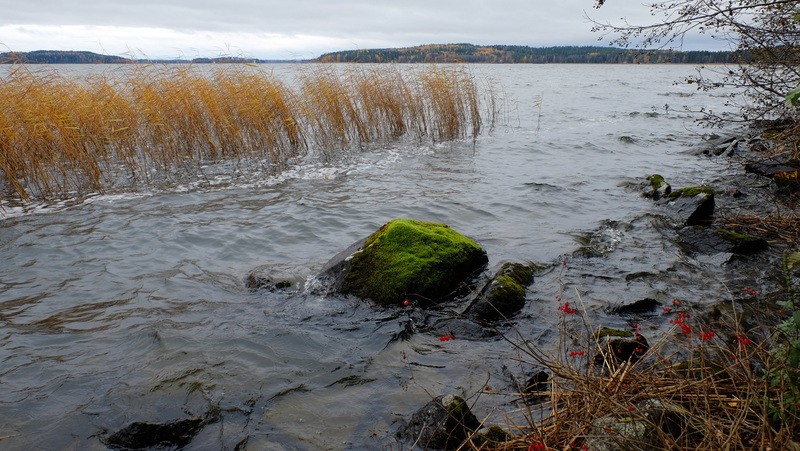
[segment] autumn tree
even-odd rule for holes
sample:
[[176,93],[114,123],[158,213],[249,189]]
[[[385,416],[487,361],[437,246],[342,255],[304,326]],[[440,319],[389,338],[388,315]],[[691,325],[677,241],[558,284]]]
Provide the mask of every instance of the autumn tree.
[[[646,24],[616,23],[595,23],[594,30],[610,40],[610,44],[626,47],[653,48],[681,48],[685,39],[694,34],[703,34],[729,43],[731,49],[737,51],[738,61],[734,66],[705,68],[686,81],[706,90],[724,87],[737,88],[742,95],[731,100],[739,108],[740,114],[737,118],[719,116],[713,112],[705,111],[707,121],[713,125],[727,120],[798,119],[798,111],[787,99],[787,95],[797,89],[800,79],[800,0],[673,0],[649,4],[654,21]],[[595,7],[600,8],[609,0],[596,0]]]

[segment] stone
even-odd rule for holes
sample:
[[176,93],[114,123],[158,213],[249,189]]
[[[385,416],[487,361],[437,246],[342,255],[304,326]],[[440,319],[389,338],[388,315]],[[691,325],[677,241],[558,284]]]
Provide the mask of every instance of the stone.
[[696,187],[689,187],[678,190],[674,190],[664,199],[668,199],[667,206],[667,215],[680,226],[703,225],[707,225],[711,223],[713,219],[715,204],[714,196],[715,192],[712,188],[705,186],[700,186]]
[[105,445],[114,449],[119,449],[182,448],[188,445],[192,440],[205,426],[218,420],[217,415],[207,415],[203,417],[184,419],[163,423],[157,423],[135,422],[116,432],[102,440]]
[[670,194],[672,190],[670,184],[659,174],[653,174],[647,177],[649,188],[645,190],[644,195],[645,197],[657,200]]
[[679,240],[690,253],[694,254],[698,253],[703,254],[731,253],[739,255],[749,255],[759,252],[768,248],[768,243],[766,240],[746,234],[724,229],[718,229],[696,226],[682,228],[678,232]]
[[458,449],[471,434],[479,427],[480,423],[472,412],[464,399],[454,395],[446,395],[435,398],[413,414],[409,422],[398,430],[397,436],[401,440],[415,444],[422,449],[440,449],[451,450]]
[[308,269],[300,266],[284,264],[272,264],[258,267],[251,271],[245,279],[245,286],[252,291],[257,291],[264,290],[273,292],[276,291],[301,291],[307,278],[310,274]]
[[501,319],[507,319],[524,308],[526,296],[526,287],[534,281],[535,264],[505,263],[474,300],[470,304],[464,312],[466,316],[478,321],[489,322]]
[[652,312],[661,306],[661,303],[655,299],[651,298],[646,298],[644,299],[638,300],[631,303],[613,306],[608,309],[611,313],[623,315],[631,314],[636,315],[643,315]]
[[320,278],[329,281],[335,292],[371,300],[382,306],[401,305],[407,298],[422,307],[433,306],[454,298],[464,289],[469,289],[471,280],[486,268],[488,261],[486,253],[477,243],[443,224],[406,219],[396,219],[383,226],[364,241],[355,244],[328,263]]
[[602,364],[604,360],[609,359],[609,354],[616,362],[623,362],[627,361],[636,362],[649,350],[649,345],[645,337],[637,333],[625,330],[603,327],[595,333],[595,338],[598,342],[602,351],[595,359],[595,364]]

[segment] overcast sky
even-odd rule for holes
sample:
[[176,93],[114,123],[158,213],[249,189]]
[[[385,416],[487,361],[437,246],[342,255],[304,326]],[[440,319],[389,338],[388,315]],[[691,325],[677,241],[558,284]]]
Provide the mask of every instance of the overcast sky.
[[[608,0],[600,10],[593,9],[594,0],[283,0],[124,0],[0,0],[0,51],[63,50],[85,50],[109,54],[154,58],[237,56],[271,59],[308,59],[335,50],[399,47],[436,43],[511,44],[537,46],[566,45],[597,45],[599,35],[590,31],[591,27],[586,14],[600,21],[618,21],[623,17],[636,24],[651,21],[649,8],[643,5],[643,0]],[[707,39],[684,43],[684,50],[723,48]]]

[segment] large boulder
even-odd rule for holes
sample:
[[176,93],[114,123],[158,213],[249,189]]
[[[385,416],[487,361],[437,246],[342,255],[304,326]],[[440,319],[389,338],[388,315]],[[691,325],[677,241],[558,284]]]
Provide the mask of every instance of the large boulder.
[[423,306],[434,305],[453,298],[461,288],[468,287],[470,281],[487,266],[488,260],[486,253],[477,243],[443,224],[406,219],[395,219],[382,227],[362,242],[357,243],[335,257],[324,269],[321,279],[327,280],[335,292],[372,300],[381,306],[400,305],[407,299]]

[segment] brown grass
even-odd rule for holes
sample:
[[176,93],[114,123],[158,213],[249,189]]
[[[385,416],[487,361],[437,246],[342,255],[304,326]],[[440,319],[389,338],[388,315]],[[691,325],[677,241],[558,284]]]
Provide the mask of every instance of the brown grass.
[[[145,180],[151,171],[197,167],[209,161],[258,161],[260,166],[277,169],[298,155],[316,154],[327,157],[375,143],[385,143],[405,136],[436,141],[478,137],[483,121],[480,113],[478,90],[471,76],[461,67],[430,67],[418,72],[387,68],[345,71],[316,67],[300,77],[295,88],[253,67],[233,66],[206,74],[194,67],[140,66],[122,73],[81,78],[61,76],[56,72],[35,72],[18,65],[0,83],[0,187],[7,197],[50,199],[81,192],[106,190],[112,182],[111,172],[124,168],[133,179]],[[494,112],[489,110],[489,120],[494,122]]]
[[[516,343],[522,352],[522,362],[546,370],[551,376],[548,386],[536,396],[520,393],[522,410],[528,420],[511,431],[514,437],[508,441],[488,442],[476,436],[461,448],[467,449],[530,450],[629,449],[676,450],[680,449],[703,450],[800,449],[800,421],[794,399],[786,393],[796,393],[796,388],[788,377],[769,377],[778,374],[796,374],[796,369],[785,370],[785,360],[773,351],[778,337],[765,330],[742,330],[735,319],[708,325],[691,318],[692,333],[686,334],[676,325],[637,360],[618,361],[605,341],[597,339],[586,322],[577,316],[562,323],[563,348],[555,355],[548,355],[519,337]],[[597,426],[598,420],[610,416],[615,424],[626,425],[642,424],[650,431],[644,438],[637,438],[612,428]],[[660,415],[651,408],[653,402],[670,407],[668,414]],[[567,342],[586,353],[577,357],[568,353]],[[701,332],[716,331],[712,338],[701,339]],[[575,332],[585,328],[584,335]],[[775,414],[783,416],[779,422]]]

